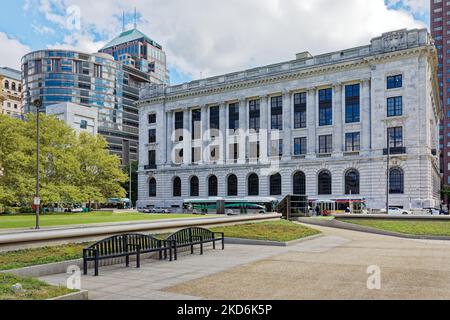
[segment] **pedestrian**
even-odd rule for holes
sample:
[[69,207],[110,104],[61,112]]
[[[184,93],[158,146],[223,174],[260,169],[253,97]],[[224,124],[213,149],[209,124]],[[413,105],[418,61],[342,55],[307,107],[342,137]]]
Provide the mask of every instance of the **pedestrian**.
[[345,210],[346,215],[347,214],[350,214],[351,212],[351,210],[348,206]]
[[315,209],[316,215],[316,216],[320,216],[321,212],[320,207],[317,205]]

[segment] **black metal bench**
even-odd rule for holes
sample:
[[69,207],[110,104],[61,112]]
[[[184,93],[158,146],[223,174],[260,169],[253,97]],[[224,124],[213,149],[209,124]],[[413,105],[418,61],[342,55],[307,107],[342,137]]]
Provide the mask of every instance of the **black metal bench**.
[[159,253],[159,260],[166,259],[168,250],[170,261],[172,261],[172,251],[174,244],[170,241],[157,239],[151,236],[140,234],[124,234],[114,236],[100,241],[83,250],[83,266],[85,276],[88,270],[88,262],[93,261],[94,263],[95,276],[99,276],[99,261],[104,260],[118,258],[125,258],[126,267],[129,267],[130,260],[130,256],[136,256],[136,267],[140,269],[140,264],[141,254],[152,253]]
[[[200,253],[203,255],[204,244],[209,243],[213,243],[213,249],[216,249],[216,242],[221,240],[222,246],[222,250],[226,249],[224,241],[225,240],[224,233],[213,232],[209,230],[202,228],[195,227],[181,230],[173,234],[166,239],[171,242],[174,247],[174,254],[175,260],[177,260],[178,248],[190,247],[191,251],[191,254],[194,254],[194,245],[200,245]],[[217,238],[216,235],[221,235]]]

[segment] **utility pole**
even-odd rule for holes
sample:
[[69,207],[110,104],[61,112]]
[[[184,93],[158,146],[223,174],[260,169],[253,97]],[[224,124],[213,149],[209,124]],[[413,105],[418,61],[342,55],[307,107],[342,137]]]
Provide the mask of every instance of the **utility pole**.
[[40,111],[42,104],[41,100],[36,100],[32,103],[36,108],[36,195],[34,201],[36,208],[36,225],[35,229],[38,230],[40,229],[40,219],[39,215],[40,211],[40,159]]
[[387,164],[386,183],[386,214],[389,214],[389,201],[390,177],[390,133],[388,128],[387,133]]

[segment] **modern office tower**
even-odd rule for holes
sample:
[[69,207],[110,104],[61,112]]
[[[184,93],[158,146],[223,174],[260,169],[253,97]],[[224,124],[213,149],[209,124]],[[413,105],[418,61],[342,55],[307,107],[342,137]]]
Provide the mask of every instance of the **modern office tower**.
[[20,71],[5,67],[0,68],[0,114],[5,114],[9,115],[13,117],[21,118],[23,114],[22,95],[22,88],[21,73]]
[[441,169],[443,173],[443,183],[450,186],[450,2],[439,0],[430,0],[430,4],[431,8],[430,13],[431,20],[430,22],[431,34],[434,39],[438,54],[438,76],[441,102],[443,107],[443,118],[440,125],[439,144],[441,151]]
[[127,117],[124,108],[124,71],[121,64],[117,63],[112,57],[104,53],[88,54],[80,52],[63,50],[42,50],[27,54],[22,59],[22,69],[25,112],[36,112],[33,101],[41,99],[43,109],[50,105],[68,102],[78,105],[94,108],[98,110],[98,133],[104,136],[108,142],[111,153],[118,155],[125,164],[128,157],[128,150],[124,152],[124,145],[128,145],[130,140],[136,146],[131,148],[131,157],[137,159],[137,125],[129,126]]
[[135,28],[124,32],[104,46],[100,51],[112,55],[116,61],[119,61],[125,65],[135,68],[145,74],[150,76],[150,82],[152,83],[169,84],[169,75],[166,62],[166,55],[161,45],[152,40],[139,30]]
[[[438,128],[441,112],[437,74],[437,51],[427,30],[394,30],[372,40],[368,45],[316,56],[306,53],[297,55],[296,59],[271,65],[195,81],[175,86],[149,86],[141,91],[141,100],[137,104],[140,113],[140,136],[139,207],[158,206],[181,208],[186,199],[202,199],[261,197],[280,199],[289,194],[306,195],[311,200],[336,203],[342,207],[352,203],[363,203],[371,209],[385,208],[388,176],[390,205],[408,209],[440,206],[440,177],[438,145]],[[387,158],[388,150],[390,154],[389,171]]]

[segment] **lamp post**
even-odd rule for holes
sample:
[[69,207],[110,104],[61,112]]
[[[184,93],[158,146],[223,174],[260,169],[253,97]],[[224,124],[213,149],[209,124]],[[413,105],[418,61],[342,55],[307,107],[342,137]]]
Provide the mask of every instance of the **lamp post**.
[[389,214],[389,201],[390,177],[390,133],[388,129],[387,132],[387,164],[386,183],[386,214]]
[[40,229],[40,216],[39,218],[40,208],[40,160],[40,110],[42,105],[42,101],[38,99],[38,100],[33,101],[33,104],[36,108],[36,195],[34,201],[36,208],[36,225],[35,229],[38,230]]

